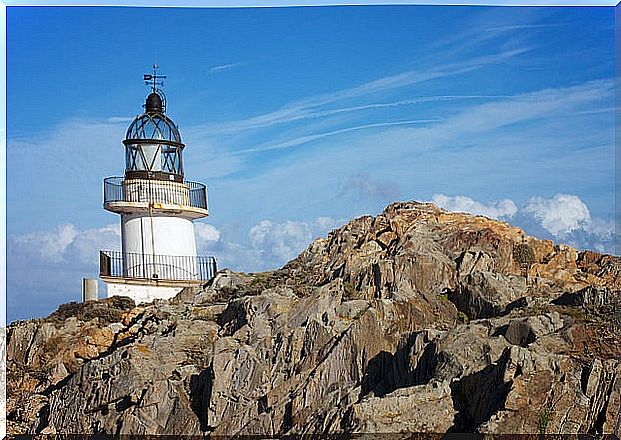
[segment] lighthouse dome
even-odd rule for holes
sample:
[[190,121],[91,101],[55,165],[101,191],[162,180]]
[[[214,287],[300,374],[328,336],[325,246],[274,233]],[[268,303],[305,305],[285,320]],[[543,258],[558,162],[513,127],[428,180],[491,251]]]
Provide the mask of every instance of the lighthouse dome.
[[127,131],[125,140],[156,140],[173,142],[178,143],[182,143],[180,134],[178,128],[174,122],[164,114],[159,113],[145,113],[136,117],[130,125]]
[[147,98],[144,106],[146,111],[134,119],[128,128],[123,142],[126,148],[126,178],[149,178],[181,181],[183,177],[183,170],[182,151],[184,147],[177,125],[164,113],[165,107],[159,93],[153,92]]

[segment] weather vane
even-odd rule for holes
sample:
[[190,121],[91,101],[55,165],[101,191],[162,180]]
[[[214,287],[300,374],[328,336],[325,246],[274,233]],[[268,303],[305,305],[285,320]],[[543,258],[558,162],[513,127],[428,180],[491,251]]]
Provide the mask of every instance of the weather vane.
[[143,77],[145,84],[149,85],[150,84],[154,93],[157,93],[157,86],[163,86],[163,81],[157,81],[160,80],[166,79],[166,75],[158,75],[157,73],[158,65],[154,63],[153,66],[153,74],[144,74]]

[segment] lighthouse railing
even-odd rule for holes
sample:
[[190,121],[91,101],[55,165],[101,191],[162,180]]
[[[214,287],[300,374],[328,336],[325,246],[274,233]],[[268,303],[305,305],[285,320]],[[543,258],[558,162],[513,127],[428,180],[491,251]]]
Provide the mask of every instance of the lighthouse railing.
[[100,276],[136,279],[169,280],[194,280],[207,281],[214,277],[217,270],[216,258],[209,256],[184,256],[130,253],[125,253],[117,251],[100,251]]
[[196,208],[204,209],[208,209],[207,189],[205,185],[197,182],[187,181],[179,182],[154,179],[126,179],[122,177],[109,177],[104,180],[104,204],[118,202],[158,203],[184,205]]

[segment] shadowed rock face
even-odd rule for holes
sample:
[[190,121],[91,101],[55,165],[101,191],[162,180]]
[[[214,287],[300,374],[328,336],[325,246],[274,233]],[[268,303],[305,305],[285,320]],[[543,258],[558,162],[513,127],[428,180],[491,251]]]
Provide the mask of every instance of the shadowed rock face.
[[611,433],[618,429],[621,403],[620,259],[527,237],[518,228],[485,218],[446,212],[430,204],[393,203],[380,216],[359,218],[311,244],[300,256],[278,271],[253,274],[222,272],[203,289],[187,289],[172,300],[136,307],[129,300],[117,298],[86,305],[64,306],[48,318],[11,324],[7,339],[9,432],[251,435],[272,435],[341,432],[378,432]]

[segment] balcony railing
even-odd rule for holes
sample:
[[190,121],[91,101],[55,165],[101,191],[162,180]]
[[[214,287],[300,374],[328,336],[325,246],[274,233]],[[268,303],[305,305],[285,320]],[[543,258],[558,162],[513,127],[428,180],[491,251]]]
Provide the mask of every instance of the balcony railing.
[[155,203],[184,205],[196,208],[208,210],[207,191],[204,184],[189,181],[179,182],[150,179],[125,179],[121,177],[109,177],[104,180],[104,204],[115,202],[134,202]]
[[207,281],[213,278],[218,269],[215,257],[197,256],[182,256],[160,255],[133,253],[126,253],[115,251],[100,251],[100,276],[158,280],[194,280]]

